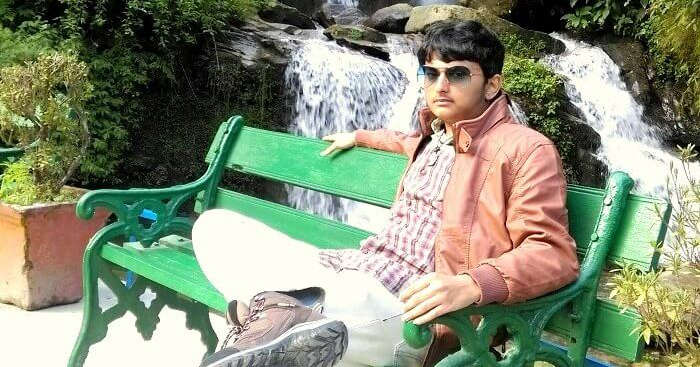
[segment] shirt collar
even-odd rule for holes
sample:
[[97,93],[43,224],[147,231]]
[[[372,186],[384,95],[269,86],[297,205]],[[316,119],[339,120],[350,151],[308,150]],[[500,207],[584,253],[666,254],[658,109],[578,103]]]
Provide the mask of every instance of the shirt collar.
[[443,121],[437,118],[435,118],[431,123],[431,128],[433,132],[432,137],[435,139],[439,139],[440,144],[449,144],[449,145],[453,144],[454,140],[452,133],[447,131]]

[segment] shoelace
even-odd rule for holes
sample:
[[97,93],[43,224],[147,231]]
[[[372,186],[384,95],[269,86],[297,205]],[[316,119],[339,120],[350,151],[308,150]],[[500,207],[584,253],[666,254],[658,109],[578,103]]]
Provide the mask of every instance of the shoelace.
[[241,326],[233,325],[229,331],[221,347],[222,350],[227,347],[230,343],[235,343],[243,332],[249,328],[250,324],[260,318],[259,314],[267,310],[275,308],[287,308],[289,309],[299,307],[299,305],[286,303],[276,303],[265,306],[265,299],[261,298],[255,297],[253,306],[249,309],[249,315]]

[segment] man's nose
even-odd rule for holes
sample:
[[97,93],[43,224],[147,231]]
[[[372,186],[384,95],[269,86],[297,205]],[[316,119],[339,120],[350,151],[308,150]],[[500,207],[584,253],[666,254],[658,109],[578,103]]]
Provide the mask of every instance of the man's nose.
[[444,73],[440,73],[436,82],[437,89],[441,91],[448,91],[449,89],[449,81],[446,75],[446,73],[442,72]]

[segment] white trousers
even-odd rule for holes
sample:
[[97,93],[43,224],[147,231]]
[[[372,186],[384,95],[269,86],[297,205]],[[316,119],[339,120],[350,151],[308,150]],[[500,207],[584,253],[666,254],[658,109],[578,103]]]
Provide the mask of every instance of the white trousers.
[[402,340],[402,322],[398,316],[385,321],[380,320],[401,314],[401,302],[377,280],[368,274],[354,270],[345,270],[338,272],[320,265],[317,248],[292,238],[260,222],[237,213],[222,209],[215,209],[203,212],[193,226],[192,238],[195,254],[204,273],[212,284],[230,301],[235,299],[247,303],[255,295],[263,291],[286,291],[318,286],[326,290],[324,313],[327,317],[345,322],[349,332],[349,347],[339,366],[413,367],[421,366],[427,353],[427,347],[419,350],[410,347]]

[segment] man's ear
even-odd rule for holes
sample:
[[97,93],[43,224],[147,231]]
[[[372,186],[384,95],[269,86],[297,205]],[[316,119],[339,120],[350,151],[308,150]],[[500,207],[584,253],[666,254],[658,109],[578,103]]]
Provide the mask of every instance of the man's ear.
[[486,99],[490,101],[496,97],[502,86],[503,79],[501,74],[495,74],[487,80],[485,91],[485,95]]

